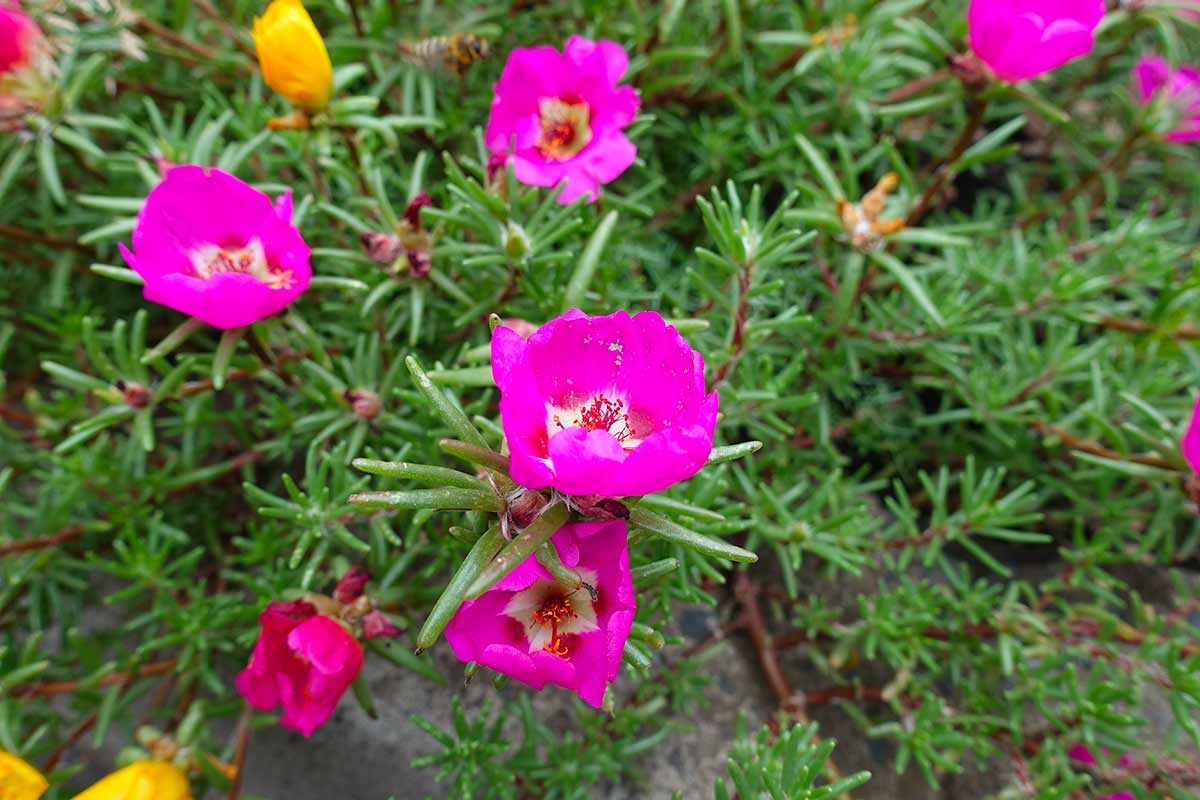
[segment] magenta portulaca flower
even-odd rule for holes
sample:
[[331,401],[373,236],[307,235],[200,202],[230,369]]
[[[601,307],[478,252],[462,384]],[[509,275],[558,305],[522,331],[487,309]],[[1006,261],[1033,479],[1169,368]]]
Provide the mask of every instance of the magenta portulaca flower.
[[568,40],[562,53],[551,47],[519,48],[512,50],[496,87],[486,133],[486,146],[494,153],[510,153],[516,178],[526,184],[551,187],[566,182],[558,201],[566,204],[586,195],[595,202],[602,184],[611,182],[627,169],[636,157],[636,147],[622,132],[639,110],[639,98],[632,87],[615,85],[629,66],[625,49],[612,41],[594,42],[574,35]]
[[710,453],[718,409],[718,394],[705,394],[704,360],[659,314],[647,311],[632,317],[624,311],[594,318],[575,309],[543,325],[527,339],[507,327],[497,326],[492,335],[492,370],[501,393],[500,410],[510,453],[512,479],[528,488],[552,487],[568,495],[642,495],[660,491],[695,474],[705,464]]
[[1193,65],[1183,65],[1175,69],[1164,59],[1156,57],[1146,57],[1134,66],[1134,80],[1137,99],[1144,105],[1148,105],[1164,94],[1167,103],[1178,111],[1179,121],[1175,129],[1166,134],[1166,139],[1179,142],[1200,140],[1200,67]]
[[590,705],[600,708],[607,686],[616,678],[637,606],[630,573],[626,524],[619,520],[566,524],[550,538],[565,566],[574,570],[594,591],[558,583],[533,555],[481,597],[463,604],[444,632],[456,656],[466,662],[474,661],[540,691],[547,682],[575,691]]
[[220,329],[243,327],[288,307],[308,286],[311,277],[310,250],[291,221],[292,205],[290,192],[279,197],[274,203],[264,194],[226,172],[196,166],[179,166],[169,169],[160,183],[151,191],[137,219],[133,235],[133,250],[119,246],[126,261],[145,281],[144,298],[192,316]]
[[260,634],[248,666],[235,678],[238,691],[255,708],[267,712],[282,704],[284,712],[279,724],[298,731],[307,737],[330,716],[343,695],[359,674],[363,661],[363,650],[357,639],[335,620],[317,613],[316,608],[308,602],[271,602],[260,616]]
[[0,0],[0,74],[16,70],[30,63],[33,57],[34,49],[41,35],[37,26],[29,16],[14,2],[7,0]]
[[1105,14],[1105,0],[971,0],[968,13],[969,40],[972,51],[1002,80],[1013,82],[1029,80],[1090,53],[1094,46],[1094,32]]

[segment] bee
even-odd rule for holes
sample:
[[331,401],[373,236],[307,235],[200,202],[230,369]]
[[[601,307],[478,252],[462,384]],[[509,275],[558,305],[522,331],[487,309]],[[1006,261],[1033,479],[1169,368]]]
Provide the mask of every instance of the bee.
[[489,57],[491,53],[490,45],[487,39],[471,33],[458,33],[446,36],[435,36],[412,42],[401,42],[399,51],[409,62],[426,69],[436,69],[442,67],[449,69],[461,77],[470,66]]

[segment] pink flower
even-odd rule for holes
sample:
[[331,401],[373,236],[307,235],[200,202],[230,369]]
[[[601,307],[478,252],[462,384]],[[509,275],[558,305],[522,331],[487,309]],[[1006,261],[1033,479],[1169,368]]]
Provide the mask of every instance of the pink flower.
[[968,13],[970,48],[1001,79],[1012,82],[1025,81],[1055,69],[1072,60],[1088,54],[1094,47],[1093,34],[1105,13],[1105,0],[971,0]]
[[29,64],[33,56],[35,46],[41,35],[37,26],[29,16],[20,10],[19,6],[6,0],[0,0],[0,74],[13,71]]
[[[1069,758],[1078,763],[1086,765],[1094,765],[1098,763],[1094,754],[1085,745],[1077,745],[1068,752]],[[1122,791],[1096,798],[1095,800],[1135,800],[1134,794],[1126,791]],[[1128,756],[1123,756],[1118,763],[1122,766],[1128,766],[1131,762]]]
[[330,716],[342,696],[357,677],[363,663],[363,652],[360,643],[336,621],[316,613],[316,609],[306,601],[270,603],[260,616],[260,635],[249,664],[236,678],[237,689],[253,707],[267,712],[282,704],[284,713],[279,723],[308,736]]
[[594,42],[574,35],[568,40],[562,53],[551,47],[519,48],[512,51],[496,86],[486,134],[486,144],[493,153],[507,153],[511,150],[516,179],[529,185],[554,186],[567,181],[558,201],[568,203],[587,194],[595,202],[601,185],[612,181],[628,168],[636,156],[636,148],[621,131],[635,118],[640,99],[630,86],[615,86],[628,67],[628,55],[620,45],[610,41]]
[[510,452],[511,474],[515,482],[532,489],[550,486],[570,495],[641,495],[660,491],[697,473],[710,455],[718,407],[717,393],[705,394],[703,358],[655,312],[642,312],[633,317],[623,311],[593,318],[575,309],[539,328],[528,340],[508,327],[496,326],[492,336],[492,370],[501,393],[500,412]]
[[615,679],[637,607],[630,574],[626,529],[624,521],[596,521],[566,524],[551,539],[565,566],[576,571],[595,592],[594,596],[586,587],[565,586],[555,581],[549,572],[532,555],[484,595],[463,605],[445,630],[446,638],[458,659],[476,662],[541,691],[546,682],[574,690],[590,705],[600,708],[608,684]]
[[1166,139],[1178,142],[1200,140],[1200,66],[1184,65],[1175,70],[1163,58],[1147,57],[1138,62],[1133,69],[1137,99],[1144,105],[1149,105],[1161,94],[1165,93],[1167,102],[1178,111],[1180,119],[1177,127],[1166,135]]
[[291,193],[280,196],[274,204],[263,193],[223,171],[193,166],[169,168],[163,180],[151,191],[137,219],[133,235],[134,253],[121,244],[121,251],[129,265],[145,280],[144,296],[148,300],[188,314],[222,330],[245,326],[281,311],[307,288],[311,275],[310,250],[291,221]]
[[1191,417],[1181,443],[1181,449],[1185,459],[1197,476],[1200,476],[1200,398],[1198,398]]

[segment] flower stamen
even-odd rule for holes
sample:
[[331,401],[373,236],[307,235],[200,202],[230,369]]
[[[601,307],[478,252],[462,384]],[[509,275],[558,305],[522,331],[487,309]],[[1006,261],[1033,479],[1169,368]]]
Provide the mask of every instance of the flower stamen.
[[[591,401],[578,409],[576,418],[571,423],[570,427],[579,427],[587,431],[606,430],[624,445],[627,440],[638,438],[639,434],[631,422],[629,414],[626,410],[624,400],[619,399],[615,400],[597,393]],[[560,414],[553,414],[551,418],[554,424],[560,429],[566,429]]]
[[544,157],[557,161],[566,161],[578,154],[591,140],[592,136],[590,125],[591,111],[585,102],[572,102],[558,98],[543,98],[539,105],[539,115],[541,127],[541,134],[536,146],[538,150]]
[[290,289],[294,282],[292,269],[274,269],[268,261],[260,239],[254,238],[243,248],[226,248],[215,245],[205,245],[192,252],[191,259],[196,276],[205,280],[222,273],[236,273],[247,274],[272,289]]
[[551,636],[549,640],[544,646],[544,650],[560,657],[566,657],[570,653],[563,637],[558,631],[558,626],[576,617],[577,615],[571,602],[568,597],[553,597],[546,600],[538,610],[534,611],[531,617],[534,623],[543,626],[549,625],[551,629]]

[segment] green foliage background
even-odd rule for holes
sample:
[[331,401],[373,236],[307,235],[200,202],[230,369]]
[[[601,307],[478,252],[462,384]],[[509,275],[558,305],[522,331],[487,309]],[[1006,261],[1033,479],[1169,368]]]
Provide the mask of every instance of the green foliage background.
[[[805,709],[837,700],[866,735],[891,740],[898,758],[873,770],[919,769],[934,787],[952,772],[1003,762],[1015,775],[1002,797],[1082,798],[1126,788],[1140,798],[1194,796],[1200,747],[1196,487],[1177,447],[1197,390],[1200,150],[1160,142],[1165,113],[1130,101],[1129,68],[1152,50],[1175,62],[1200,59],[1198,28],[1165,5],[1126,3],[1106,19],[1094,54],[1020,90],[987,89],[980,132],[954,147],[979,101],[943,70],[946,57],[964,50],[966,2],[912,0],[400,3],[393,0],[310,1],[338,72],[332,125],[307,133],[270,133],[265,123],[287,109],[260,81],[248,32],[258,1],[29,3],[54,43],[58,91],[22,132],[0,134],[0,411],[0,746],[51,768],[59,798],[79,789],[64,743],[129,743],[143,720],[220,759],[236,761],[239,737],[222,735],[243,710],[230,679],[248,657],[264,601],[329,588],[350,563],[368,567],[374,593],[405,632],[378,655],[437,679],[429,660],[409,655],[417,630],[460,561],[485,518],[460,512],[369,512],[346,502],[352,491],[412,487],[351,469],[354,456],[460,467],[436,442],[451,433],[417,388],[404,360],[412,353],[498,448],[497,397],[486,371],[489,314],[541,322],[576,304],[591,313],[652,308],[679,322],[722,394],[718,444],[763,441],[758,454],[711,468],[646,505],[701,533],[759,552],[760,564],[741,567],[641,532],[631,539],[642,607],[611,717],[580,709],[565,734],[540,724],[520,692],[448,732],[423,723],[445,750],[420,764],[442,769],[457,796],[590,797],[602,780],[638,789],[646,755],[671,733],[661,713],[700,714],[704,656],[671,644],[673,613],[691,603],[719,604],[734,642],[768,663],[795,646],[826,684],[772,683],[784,731],[740,740],[726,797],[832,797],[821,739],[797,722]],[[182,316],[144,302],[116,253],[157,174],[152,158],[221,166],[273,194],[291,187],[317,279],[295,307],[239,339],[203,328],[163,353]],[[571,34],[615,39],[629,48],[642,114],[629,131],[640,158],[593,206],[558,207],[548,192],[509,184],[506,199],[484,189],[481,131],[505,52],[516,46],[560,44]],[[364,256],[357,235],[389,227],[420,190],[432,194],[433,272],[426,280],[387,271]],[[923,220],[871,251],[854,248],[842,230],[835,201],[856,201],[890,170],[901,179],[884,216],[905,217],[935,180],[951,184]],[[397,41],[463,30],[488,36],[496,55],[458,78],[401,62]],[[818,585],[871,575],[877,588],[842,608],[826,602]],[[1065,752],[1077,742],[1134,756],[1132,767],[1073,765]],[[1144,732],[1145,694],[1164,697],[1175,717],[1168,731]],[[383,400],[378,418],[357,417],[344,393],[367,388]],[[236,796],[213,771],[196,779],[197,796]],[[117,381],[150,387],[149,407],[125,406]],[[1129,582],[1149,570],[1172,588],[1146,597]],[[516,743],[498,727],[503,718],[519,722]]]

